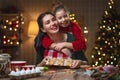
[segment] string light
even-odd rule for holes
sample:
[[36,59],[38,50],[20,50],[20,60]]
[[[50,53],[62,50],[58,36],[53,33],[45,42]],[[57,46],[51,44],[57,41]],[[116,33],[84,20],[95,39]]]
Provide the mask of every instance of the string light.
[[24,22],[20,23],[23,24],[24,24]]
[[84,27],[84,33],[87,34],[88,32],[87,27]]
[[[2,39],[3,40],[2,43],[3,43],[3,45],[7,45],[8,47],[9,45],[19,45],[19,40],[18,40],[18,36],[15,35],[15,36],[13,36],[15,34],[13,33],[13,29],[14,31],[17,31],[15,32],[16,34],[20,34],[17,32],[19,28],[19,22],[20,24],[24,24],[24,21],[23,21],[24,20],[22,16],[15,16],[8,19],[3,19],[3,21],[4,23],[2,23],[3,26],[2,29],[5,29],[4,35],[3,35],[3,39]],[[10,32],[10,35],[7,34],[7,31],[9,31]],[[21,19],[21,21],[19,21],[19,17]],[[8,30],[6,31],[6,30]],[[12,32],[11,31],[12,31]]]
[[115,29],[115,27],[112,28]]
[[104,52],[103,56],[107,55],[105,54]]
[[[112,8],[114,7],[113,3],[114,4],[113,0],[109,0],[108,5],[107,11],[106,9],[104,12],[104,13],[102,21],[99,23],[97,39],[95,42],[96,43],[93,49],[93,53],[91,57],[92,59],[92,63],[93,67],[95,64],[95,66],[104,65],[112,65],[116,66],[114,65],[118,64],[119,59],[120,55],[118,51],[120,50],[118,48],[120,44],[120,38],[119,40],[120,33],[119,29],[120,25],[119,20],[116,18],[114,17],[118,16],[120,16],[115,13],[111,11],[115,11]],[[117,7],[113,8],[115,9]]]
[[8,24],[11,25],[12,23],[10,20]]
[[102,50],[102,48],[99,49]]
[[6,23],[8,23],[8,20],[6,20]]
[[8,42],[4,41],[3,40],[3,44],[6,44]]
[[5,34],[3,37],[4,38],[6,38]]
[[104,42],[107,43],[107,41]]
[[98,62],[96,62],[95,64],[97,67],[98,63]]
[[5,29],[8,27],[4,26],[4,30]]
[[105,67],[107,65],[105,62]]
[[7,41],[10,42],[9,38]]
[[[78,22],[75,18],[75,14],[71,13],[69,16],[71,21],[78,23]],[[84,32],[83,30],[85,38],[85,42],[87,42],[87,37],[86,39],[88,32],[86,25],[84,28]],[[23,22],[23,24],[24,24],[24,23]]]
[[90,56],[93,58],[94,58],[94,55]]
[[114,60],[117,60],[115,57]]
[[17,31],[16,27],[14,30],[15,31]]
[[109,63],[109,61],[106,62]]
[[13,43],[14,42],[10,42],[11,46]]
[[110,42],[107,44],[110,45]]
[[113,62],[110,63],[113,65]]
[[110,46],[110,48],[113,48],[113,46]]
[[99,56],[101,54],[99,50],[98,53]]
[[98,37],[98,40],[102,39],[100,38],[102,37]]
[[102,26],[100,26],[100,29],[102,29]]
[[108,13],[109,12],[105,11],[105,14],[108,15]]
[[12,29],[13,28],[9,28],[10,32]]
[[17,45],[19,45],[19,42],[16,42]]
[[103,22],[106,23],[105,19]]
[[92,67],[95,67],[95,65],[92,65]]
[[102,35],[105,35],[105,33],[102,33]]
[[103,28],[105,28],[105,25],[103,25]]
[[97,45],[95,48],[96,49],[98,49]]
[[112,8],[112,6],[109,6],[109,8]]
[[98,59],[101,60],[101,58]]
[[114,56],[109,57],[112,59],[113,57]]

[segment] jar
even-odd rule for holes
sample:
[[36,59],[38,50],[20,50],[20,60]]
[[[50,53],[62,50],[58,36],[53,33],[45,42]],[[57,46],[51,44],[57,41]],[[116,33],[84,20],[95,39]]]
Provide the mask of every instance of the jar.
[[11,56],[9,54],[5,53],[1,54],[0,55],[0,76],[3,76],[9,74],[10,70],[10,58]]

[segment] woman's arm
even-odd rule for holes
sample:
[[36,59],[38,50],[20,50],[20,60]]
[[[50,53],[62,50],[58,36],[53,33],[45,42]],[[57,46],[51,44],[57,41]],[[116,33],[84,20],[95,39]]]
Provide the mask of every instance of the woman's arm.
[[60,51],[65,54],[69,57],[73,56],[72,55],[71,51],[69,50],[71,49],[65,48],[64,48]]
[[69,68],[78,68],[82,65],[88,65],[88,62],[87,61],[77,60],[73,60],[72,66]]
[[46,57],[37,65],[38,67],[46,65],[46,61],[48,60],[48,57]]

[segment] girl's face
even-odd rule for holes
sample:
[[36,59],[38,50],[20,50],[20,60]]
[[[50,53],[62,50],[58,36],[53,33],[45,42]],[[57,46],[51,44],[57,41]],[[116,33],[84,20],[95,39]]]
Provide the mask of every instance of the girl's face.
[[49,34],[53,34],[59,31],[58,21],[56,19],[53,15],[49,14],[47,16],[46,14],[43,18],[43,26],[42,31],[48,33]]
[[70,24],[70,20],[69,16],[65,10],[63,9],[58,11],[57,11],[55,15],[56,15],[56,18],[59,23],[60,26],[63,27],[68,27]]

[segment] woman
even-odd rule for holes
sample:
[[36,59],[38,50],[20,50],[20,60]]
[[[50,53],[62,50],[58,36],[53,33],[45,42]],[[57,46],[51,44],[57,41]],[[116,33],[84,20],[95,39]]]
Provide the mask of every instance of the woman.
[[[44,36],[48,36],[48,38],[50,38],[53,42],[58,43],[62,41],[64,42],[70,42],[74,40],[75,40],[74,36],[68,33],[64,33],[59,31],[59,28],[58,23],[55,17],[52,13],[48,12],[44,12],[46,13],[43,13],[39,16],[37,21],[38,21],[39,28],[39,32],[35,40],[35,46],[36,50],[38,53],[37,57],[39,60],[39,57],[42,62],[41,61],[40,65],[44,65],[44,63],[46,60],[47,59],[46,56],[49,56],[49,51],[51,50],[47,49],[46,50],[43,48],[42,43],[42,39]],[[72,55],[72,59],[78,59],[73,61],[73,66],[70,67],[73,68],[74,68],[78,66],[78,64],[82,62],[82,64],[86,64],[87,59],[86,58],[84,54],[85,53],[81,54],[81,51],[78,51],[74,52],[76,51],[71,51]],[[70,47],[71,49],[71,44],[67,43],[66,43],[66,47]],[[59,52],[57,53],[53,53],[53,55],[51,56],[56,57],[56,54],[59,54]],[[44,52],[44,54],[41,53]],[[64,54],[63,57],[65,56]],[[43,51],[45,50],[45,52]],[[60,54],[62,54],[61,52]]]
[[[64,32],[68,32],[74,35],[75,39],[75,40],[71,42],[71,47],[68,48],[75,50],[74,51],[84,50],[86,47],[85,40],[79,25],[76,23],[71,21],[69,17],[69,14],[67,10],[64,6],[65,5],[59,4],[55,4],[57,5],[53,7],[53,12],[58,22],[60,27],[60,31]],[[58,51],[62,50],[65,46],[66,48],[66,44],[62,43],[53,44],[55,43],[53,42],[46,37],[44,37],[43,42],[43,46],[46,48],[52,48]]]

